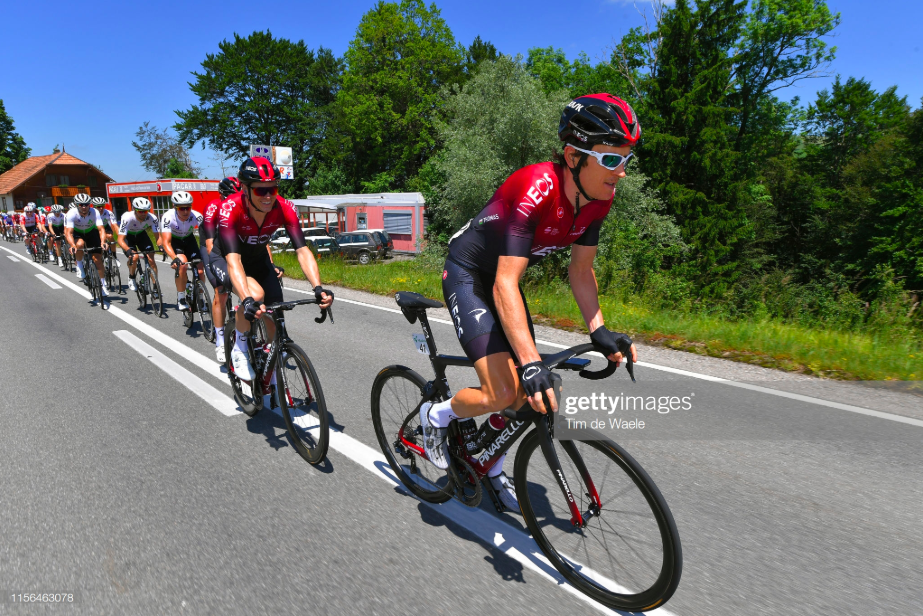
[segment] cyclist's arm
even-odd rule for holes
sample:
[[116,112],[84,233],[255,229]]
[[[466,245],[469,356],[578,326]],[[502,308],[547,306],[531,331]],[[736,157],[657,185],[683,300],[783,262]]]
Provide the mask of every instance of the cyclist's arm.
[[531,336],[525,308],[519,289],[519,283],[528,265],[528,257],[500,256],[493,292],[494,299],[503,329],[521,366],[541,359],[539,353]]
[[77,248],[73,236],[73,228],[65,226],[64,233],[65,239],[68,245],[72,248]]
[[104,248],[107,244],[105,229],[101,221],[97,228],[100,238],[100,246]]
[[124,250],[122,251],[128,252],[129,248],[126,241],[126,235],[121,233],[117,234],[117,242],[119,246]]
[[240,254],[235,252],[230,252],[225,255],[225,259],[227,263],[228,274],[234,291],[242,300],[250,296],[246,273],[243,267]]
[[296,254],[300,266],[307,279],[312,287],[321,286],[321,280],[317,263],[313,255],[306,245],[296,250]]
[[604,324],[604,321],[598,298],[598,285],[593,267],[593,263],[597,252],[597,246],[584,246],[576,244],[572,246],[571,259],[568,271],[572,292],[590,333]]

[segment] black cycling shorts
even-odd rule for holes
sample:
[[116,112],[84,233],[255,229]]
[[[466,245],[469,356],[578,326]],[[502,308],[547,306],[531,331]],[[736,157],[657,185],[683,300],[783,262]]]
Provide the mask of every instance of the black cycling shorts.
[[[515,355],[502,328],[493,297],[495,274],[484,271],[466,268],[447,258],[444,268],[443,279],[443,291],[459,340],[466,355],[470,360],[475,361],[491,354],[506,352],[516,359]],[[534,329],[525,297],[520,286],[520,293],[526,313],[531,335],[534,341]]]
[[73,237],[75,244],[78,240],[82,239],[86,248],[101,248],[101,240],[97,229],[94,228],[86,233],[81,233],[74,231]]
[[26,234],[30,234],[36,232],[36,226],[34,225],[25,225],[25,230]]
[[154,245],[149,235],[146,232],[136,233],[137,234],[129,233],[125,234],[125,242],[128,247],[139,252],[150,251],[154,251]]
[[[283,301],[282,286],[267,253],[264,260],[253,262],[243,262],[246,277],[252,278],[261,286],[264,292],[262,303],[267,305]],[[227,262],[223,255],[217,254],[213,251],[209,257],[209,267],[206,271],[210,281],[217,290],[222,285],[226,292],[231,292],[232,286],[228,272]]]
[[200,250],[194,236],[190,234],[190,235],[184,238],[180,238],[173,236],[171,240],[171,245],[175,253],[181,250],[188,261],[189,260],[200,258]]

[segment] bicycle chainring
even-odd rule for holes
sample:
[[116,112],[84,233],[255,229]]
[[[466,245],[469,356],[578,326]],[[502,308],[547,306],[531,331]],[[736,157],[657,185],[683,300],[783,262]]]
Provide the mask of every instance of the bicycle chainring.
[[452,496],[463,504],[470,507],[478,507],[483,497],[483,487],[476,473],[467,461],[450,451],[452,459],[447,471],[450,481],[449,485],[455,487]]

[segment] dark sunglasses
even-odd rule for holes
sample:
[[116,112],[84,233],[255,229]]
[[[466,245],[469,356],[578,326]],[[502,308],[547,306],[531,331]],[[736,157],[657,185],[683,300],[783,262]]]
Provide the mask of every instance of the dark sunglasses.
[[256,187],[250,188],[256,196],[263,197],[271,195],[278,195],[278,186],[272,186],[268,187]]
[[188,211],[192,209],[191,206],[186,206],[188,207],[176,207],[177,210],[182,211]]

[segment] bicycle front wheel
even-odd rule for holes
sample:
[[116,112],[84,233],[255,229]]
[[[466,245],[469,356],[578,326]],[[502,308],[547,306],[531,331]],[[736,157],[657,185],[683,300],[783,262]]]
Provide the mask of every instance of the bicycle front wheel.
[[515,488],[524,519],[534,539],[553,566],[577,589],[609,608],[628,611],[647,611],[664,604],[676,590],[682,571],[682,553],[677,529],[671,513],[657,487],[640,465],[615,442],[601,437],[592,441],[554,441],[553,445],[566,480],[585,523],[582,529],[574,525],[569,505],[540,447],[541,434],[534,429],[521,443],[515,462]]
[[161,290],[155,270],[151,267],[148,271],[148,282],[153,314],[159,318],[163,316],[164,312],[164,303]]
[[309,463],[317,464],[325,458],[329,442],[329,420],[326,406],[319,380],[312,364],[301,348],[289,342],[284,348],[278,360],[276,368],[276,397],[284,418],[288,432],[298,453]]
[[226,359],[226,366],[229,379],[235,399],[244,413],[251,417],[256,415],[263,408],[263,397],[262,390],[258,377],[252,381],[241,380],[234,372],[232,361],[232,350],[235,344],[236,335],[234,313],[229,311],[228,318],[225,328],[226,333],[224,342]]
[[448,487],[448,478],[445,471],[439,469],[416,451],[423,448],[423,438],[418,415],[415,411],[423,398],[426,381],[417,372],[402,366],[390,366],[379,372],[374,381],[371,396],[371,408],[373,425],[381,448],[395,474],[405,487],[422,500],[433,503],[441,503],[450,499],[453,490]]
[[214,342],[216,336],[214,323],[212,313],[212,303],[207,289],[200,279],[194,284],[194,297],[196,306],[199,316],[204,338],[210,342]]

